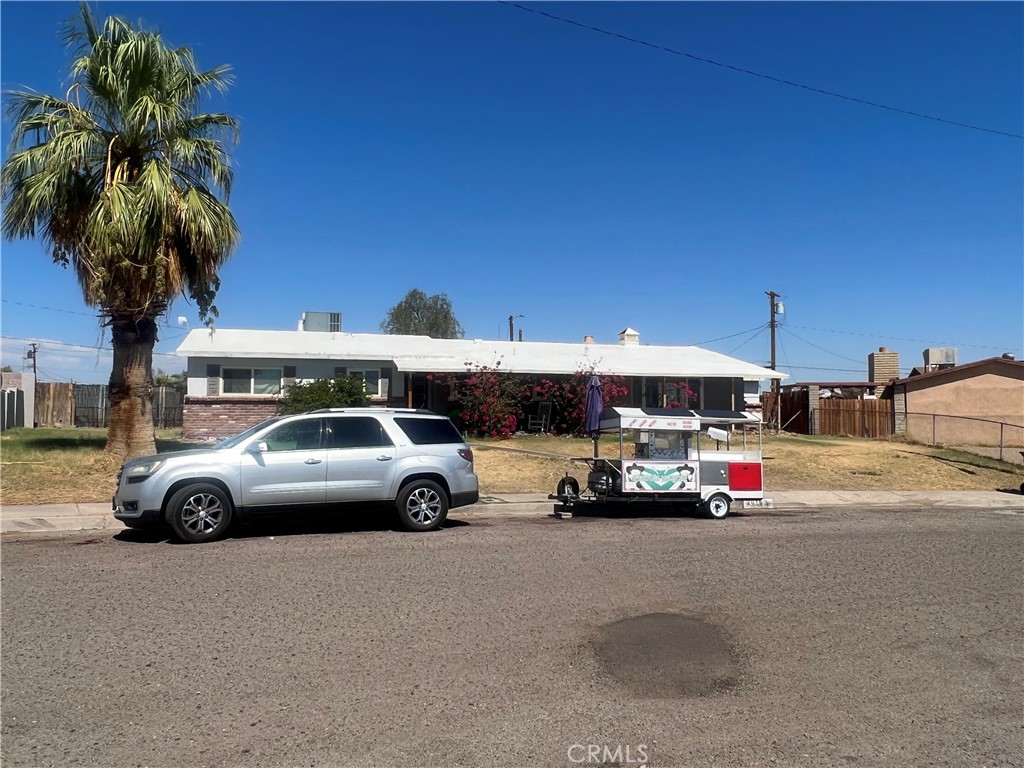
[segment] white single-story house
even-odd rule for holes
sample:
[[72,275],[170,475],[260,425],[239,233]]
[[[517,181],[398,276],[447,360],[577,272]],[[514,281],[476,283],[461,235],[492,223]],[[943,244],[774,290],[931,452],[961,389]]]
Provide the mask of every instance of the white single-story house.
[[756,402],[760,381],[785,378],[785,374],[695,346],[640,345],[638,333],[629,327],[620,333],[617,344],[598,344],[589,336],[581,343],[444,339],[415,336],[341,332],[327,323],[310,323],[308,313],[295,331],[222,329],[190,331],[176,352],[187,359],[187,389],[183,420],[183,436],[189,439],[223,437],[240,431],[275,413],[277,400],[290,383],[333,377],[340,374],[363,376],[373,404],[423,408],[446,414],[451,410],[445,394],[427,377],[440,373],[468,373],[485,366],[519,376],[546,377],[569,376],[579,371],[626,378],[631,406],[664,406],[682,382],[699,398],[698,408],[740,411]]

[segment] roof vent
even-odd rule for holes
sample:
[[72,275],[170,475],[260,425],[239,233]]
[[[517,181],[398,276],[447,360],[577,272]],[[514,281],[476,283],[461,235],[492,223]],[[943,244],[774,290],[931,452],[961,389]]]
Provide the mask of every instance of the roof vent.
[[583,342],[586,344],[591,344],[595,343],[595,340],[593,336],[589,335],[588,335],[584,337]]
[[1016,358],[1014,354],[1008,352],[1001,355],[1002,359],[1012,361],[1016,360]]
[[630,327],[628,327],[619,333],[619,344],[625,346],[632,346],[639,345],[640,341],[640,337],[638,332]]

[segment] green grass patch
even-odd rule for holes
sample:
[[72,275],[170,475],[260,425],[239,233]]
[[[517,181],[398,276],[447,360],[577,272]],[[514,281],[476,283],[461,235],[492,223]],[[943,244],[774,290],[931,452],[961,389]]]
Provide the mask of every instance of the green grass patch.
[[[104,449],[107,441],[107,430],[102,428],[18,428],[5,431],[0,438],[0,461],[9,462],[57,455],[91,454]],[[158,429],[156,433],[157,453],[194,448],[195,444],[180,441],[180,429]]]

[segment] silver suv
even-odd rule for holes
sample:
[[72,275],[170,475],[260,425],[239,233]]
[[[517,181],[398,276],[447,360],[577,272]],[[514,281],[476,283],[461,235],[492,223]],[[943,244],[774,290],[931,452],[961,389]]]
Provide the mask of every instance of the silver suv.
[[331,409],[269,419],[212,447],[136,458],[122,464],[113,501],[114,517],[135,529],[168,523],[177,538],[189,542],[205,542],[223,536],[234,519],[265,512],[346,504],[360,505],[381,504],[395,508],[402,526],[415,531],[429,531],[441,526],[450,508],[473,504],[480,498],[472,451],[449,419],[428,411],[408,409],[351,408]]

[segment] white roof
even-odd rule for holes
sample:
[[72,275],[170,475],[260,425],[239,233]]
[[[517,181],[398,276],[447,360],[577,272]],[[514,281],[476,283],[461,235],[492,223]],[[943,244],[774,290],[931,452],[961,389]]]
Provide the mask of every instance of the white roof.
[[177,350],[177,355],[192,358],[268,358],[285,360],[322,359],[343,363],[347,360],[393,362],[398,371],[412,373],[463,372],[483,365],[521,374],[571,374],[584,369],[607,375],[638,376],[721,377],[760,380],[789,377],[785,374],[695,346],[668,346],[447,339],[437,339],[421,336],[293,331],[215,329],[190,331]]

